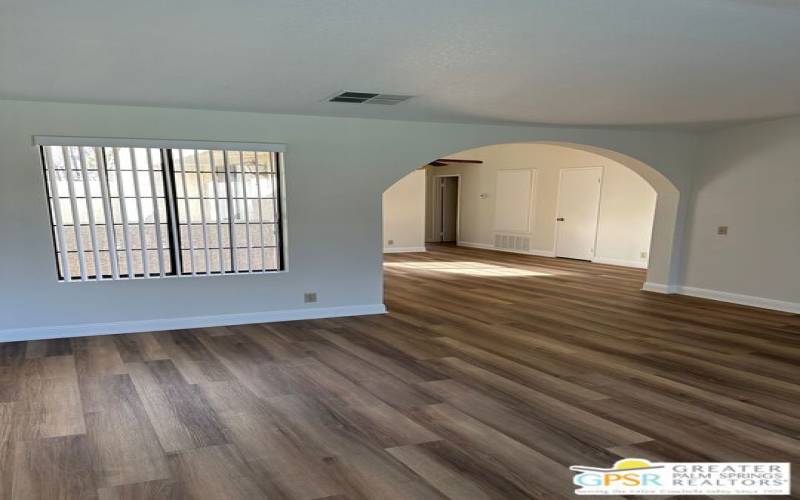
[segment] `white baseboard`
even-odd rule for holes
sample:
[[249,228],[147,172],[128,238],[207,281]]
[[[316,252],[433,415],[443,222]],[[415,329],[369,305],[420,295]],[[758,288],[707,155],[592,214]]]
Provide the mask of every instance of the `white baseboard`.
[[800,314],[800,303],[784,301],[721,291],[694,287],[690,287],[682,286],[678,293],[690,296],[727,302],[761,308],[783,311],[793,313]]
[[515,253],[522,253],[539,256],[555,258],[556,256],[555,251],[551,250],[538,250],[536,249],[525,252],[519,252],[512,250],[497,249],[503,251],[507,251]]
[[378,314],[387,313],[383,303],[362,305],[331,307],[326,307],[245,313],[129,321],[22,328],[0,330],[0,342],[19,341],[129,333],[223,326],[284,321]]
[[462,246],[472,248],[486,249],[490,250],[494,250],[494,246],[490,244],[478,243],[474,242],[462,241],[457,241],[457,246]]
[[386,253],[401,253],[422,252],[426,252],[427,250],[425,246],[418,246],[416,247],[384,247],[383,252]]
[[667,294],[671,294],[678,293],[678,290],[676,286],[652,282],[645,282],[640,290],[647,291],[656,293]]
[[541,250],[535,249],[526,251],[502,248],[498,248],[491,244],[480,243],[464,241],[458,241],[456,245],[466,247],[484,249],[518,254],[551,257],[555,257],[555,252],[551,250]]
[[647,282],[643,285],[642,290],[652,292],[666,294],[678,294],[707,299],[761,308],[800,314],[800,303],[784,301],[734,293],[702,288],[661,284],[661,283]]
[[647,262],[640,261],[634,260],[629,260],[609,258],[601,257],[594,257],[591,261],[595,263],[611,265],[644,269],[647,269]]

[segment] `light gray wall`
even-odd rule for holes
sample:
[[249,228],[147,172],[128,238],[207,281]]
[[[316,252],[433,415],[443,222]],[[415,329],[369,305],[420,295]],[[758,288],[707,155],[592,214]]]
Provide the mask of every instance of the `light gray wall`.
[[[681,132],[593,128],[537,127],[446,124],[117,106],[0,101],[0,290],[0,339],[11,336],[14,329],[249,313],[304,308],[303,291],[318,291],[318,308],[382,303],[381,193],[417,166],[448,154],[488,144],[537,141],[563,141],[612,150],[652,166],[680,190],[688,190],[696,137]],[[286,168],[289,272],[269,275],[200,277],[89,283],[57,283],[47,208],[37,149],[30,144],[32,135],[50,135],[266,142],[287,143]],[[674,273],[674,260],[667,259],[661,277]],[[80,328],[61,333],[80,334]]]
[[[683,282],[685,286],[800,303],[800,117],[737,127],[712,133],[703,138],[700,167],[696,173],[686,243],[686,264]],[[728,236],[717,235],[719,225],[729,225]]]

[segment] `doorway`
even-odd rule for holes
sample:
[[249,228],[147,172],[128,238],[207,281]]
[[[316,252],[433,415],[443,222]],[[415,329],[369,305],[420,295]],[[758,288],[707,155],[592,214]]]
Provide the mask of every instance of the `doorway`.
[[561,257],[584,260],[590,260],[594,257],[595,251],[603,171],[603,167],[586,167],[560,169],[556,225],[556,256]]
[[441,175],[434,177],[434,241],[441,242],[457,242],[459,234],[459,209],[460,187],[460,175]]
[[[496,203],[492,175],[474,175],[469,165],[442,160],[443,153],[460,158],[481,158],[481,166],[492,171],[526,168],[536,171],[531,203],[529,248],[525,249],[524,242],[513,241],[515,249],[533,255],[555,257],[557,253],[557,217],[560,170],[564,168],[602,167],[602,198],[594,227],[594,244],[581,257],[598,263],[648,269],[644,290],[662,293],[672,293],[674,280],[679,277],[677,233],[682,198],[678,188],[660,171],[637,159],[620,152],[577,143],[533,140],[528,142],[481,145],[473,149],[454,152],[441,149],[426,158],[438,158],[408,169],[425,171],[424,202],[418,201],[418,207],[424,205],[424,220],[414,217],[414,227],[424,231],[424,242],[437,243],[441,240],[441,230],[436,234],[437,217],[436,211],[440,180],[438,176],[461,175],[461,192],[456,242],[461,246],[496,250],[498,239],[492,221]],[[384,228],[384,251],[393,246],[389,241],[397,231]],[[401,168],[393,178],[392,191],[403,177]],[[631,206],[647,202],[648,215]],[[641,195],[634,200],[628,195],[632,184]],[[641,188],[641,180],[655,192],[647,195]],[[520,235],[508,231],[500,234],[509,240]],[[561,158],[562,149],[572,152],[571,158]],[[407,213],[406,206],[396,205],[400,213]],[[414,251],[422,251],[423,245],[414,245]],[[564,251],[562,246],[561,255],[571,255]],[[560,156],[555,161],[553,153]],[[562,232],[562,244],[566,237]],[[392,251],[412,251],[407,249]]]

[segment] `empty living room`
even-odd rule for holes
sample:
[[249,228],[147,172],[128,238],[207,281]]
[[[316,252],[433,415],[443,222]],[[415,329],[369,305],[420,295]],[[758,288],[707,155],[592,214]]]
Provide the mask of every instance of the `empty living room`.
[[682,498],[787,498],[800,496],[800,2],[789,0],[551,0],[103,1],[1,0],[0,13],[0,500],[232,500]]

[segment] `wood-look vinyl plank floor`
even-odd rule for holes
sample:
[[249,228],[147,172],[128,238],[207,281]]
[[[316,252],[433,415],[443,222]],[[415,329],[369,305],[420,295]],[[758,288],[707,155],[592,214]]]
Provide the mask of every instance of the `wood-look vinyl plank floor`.
[[570,465],[610,466],[619,458],[635,456],[658,461],[787,461],[800,464],[800,316],[680,296],[664,296],[640,291],[644,271],[607,265],[435,245],[426,253],[386,255],[385,315],[37,341],[0,344],[0,499],[35,499],[442,499],[572,498]]

